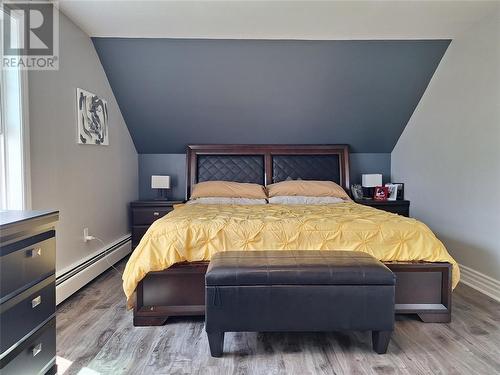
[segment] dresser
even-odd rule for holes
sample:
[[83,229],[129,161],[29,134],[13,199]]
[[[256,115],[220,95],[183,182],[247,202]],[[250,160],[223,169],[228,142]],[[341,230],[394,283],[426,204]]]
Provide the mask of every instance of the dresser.
[[1,375],[22,374],[55,374],[57,369],[55,361],[56,354],[55,301],[55,261],[56,257],[55,226],[58,219],[58,211],[0,211],[0,371]]
[[139,243],[142,237],[146,232],[150,225],[156,220],[164,216],[173,210],[173,205],[185,203],[182,201],[150,200],[139,200],[130,203],[132,222],[132,246],[136,247]]
[[409,217],[409,213],[410,201],[406,200],[400,200],[388,201],[390,200],[383,201],[379,201],[371,199],[355,199],[356,203],[373,207],[378,209],[408,217]]

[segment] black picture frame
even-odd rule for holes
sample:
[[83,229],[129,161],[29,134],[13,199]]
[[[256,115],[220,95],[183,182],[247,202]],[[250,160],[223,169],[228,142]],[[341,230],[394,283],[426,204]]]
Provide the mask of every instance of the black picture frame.
[[398,185],[398,188],[396,200],[404,200],[404,183],[394,183]]

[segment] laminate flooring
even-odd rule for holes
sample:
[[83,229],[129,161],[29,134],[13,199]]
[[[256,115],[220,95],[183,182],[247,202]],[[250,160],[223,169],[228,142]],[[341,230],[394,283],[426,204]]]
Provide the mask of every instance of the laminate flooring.
[[[57,312],[57,349],[59,373],[67,375],[128,374],[352,374],[500,374],[500,303],[464,285],[459,285],[453,294],[452,322],[448,324],[436,324],[423,323],[413,316],[398,317],[387,354],[379,356],[371,350],[371,332],[335,333],[226,333],[223,358],[211,358],[202,317],[170,318],[164,327],[133,327],[132,312],[126,310],[120,275],[117,271],[110,269],[59,306]],[[116,266],[121,271],[125,265],[123,261]]]

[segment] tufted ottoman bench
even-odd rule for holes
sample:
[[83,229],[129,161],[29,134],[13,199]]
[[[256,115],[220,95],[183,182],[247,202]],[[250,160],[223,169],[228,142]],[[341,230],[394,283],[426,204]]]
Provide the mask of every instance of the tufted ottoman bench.
[[395,277],[387,267],[368,254],[348,251],[230,251],[217,253],[210,262],[206,276],[206,328],[212,357],[222,356],[225,332],[327,331],[371,330],[373,348],[379,355],[386,352],[394,324],[394,305]]

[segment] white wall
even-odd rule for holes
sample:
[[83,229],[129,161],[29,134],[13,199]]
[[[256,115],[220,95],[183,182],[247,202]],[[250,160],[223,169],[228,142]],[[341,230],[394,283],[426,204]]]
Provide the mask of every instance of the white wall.
[[[110,86],[90,38],[61,13],[60,18],[60,71],[32,71],[29,75],[32,208],[37,209],[48,208],[61,210],[57,234],[57,273],[105,246],[97,241],[83,243],[83,228],[88,227],[91,234],[101,238],[107,245],[128,234],[128,203],[138,197],[138,156]],[[110,146],[80,145],[76,143],[76,90],[77,86],[99,95],[108,101]]]
[[411,201],[411,214],[428,224],[445,243],[449,251],[459,263],[500,281],[500,198],[497,193],[500,186],[500,17],[497,13],[470,29],[461,36],[454,39],[444,56],[427,89],[392,153],[392,180],[405,182],[405,192]]
[[90,36],[111,37],[125,37],[237,39],[296,39],[300,40],[363,39],[449,39],[468,25],[490,13],[498,6],[497,1],[451,1],[447,0],[415,1],[388,0],[382,1],[365,0],[347,1],[309,1],[291,0],[269,1],[141,1],[117,0],[111,1],[59,0],[61,9],[81,26]]

